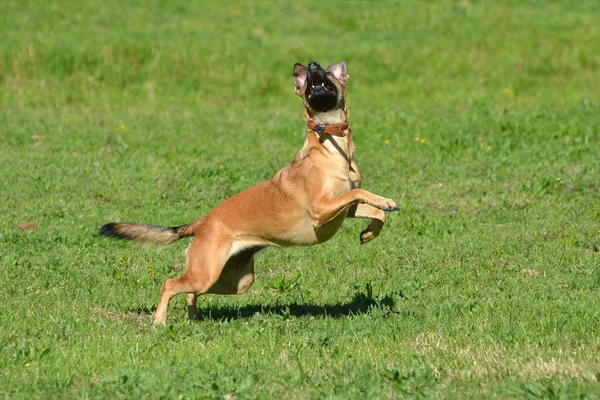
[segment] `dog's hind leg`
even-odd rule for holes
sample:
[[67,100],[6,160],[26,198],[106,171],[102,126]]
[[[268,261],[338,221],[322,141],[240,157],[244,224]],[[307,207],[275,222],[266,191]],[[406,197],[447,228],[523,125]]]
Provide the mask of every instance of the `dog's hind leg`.
[[[207,292],[213,294],[242,294],[246,292],[254,282],[254,263],[253,254],[255,253],[244,252],[230,257],[227,262],[219,278]],[[186,297],[186,301],[188,312],[188,319],[193,320],[197,319],[197,299],[200,295],[196,293],[187,293]]]
[[191,320],[195,320],[197,317],[197,299],[199,295],[195,293],[187,293],[186,296],[186,303],[188,311],[188,319]]
[[254,282],[254,254],[258,249],[247,249],[231,257],[227,262],[218,281],[211,287],[208,293],[217,294],[242,294],[246,292]]
[[195,297],[202,294],[208,293],[219,279],[229,256],[232,240],[224,234],[219,237],[207,235],[201,238],[196,238],[191,244],[187,253],[187,257],[186,270],[180,278],[166,280],[162,288],[161,297],[154,316],[153,325],[165,324],[168,306],[170,299],[177,294],[182,293],[187,293],[186,301],[188,306],[188,316],[193,312],[195,317]]
[[349,218],[371,218],[371,222],[367,228],[361,232],[360,239],[361,245],[374,239],[379,235],[386,220],[386,214],[381,210],[366,204],[356,204],[349,209],[347,216]]

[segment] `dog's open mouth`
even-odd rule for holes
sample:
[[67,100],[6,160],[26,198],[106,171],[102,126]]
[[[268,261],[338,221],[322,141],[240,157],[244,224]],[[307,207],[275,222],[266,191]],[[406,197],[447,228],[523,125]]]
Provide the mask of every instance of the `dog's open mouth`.
[[321,76],[320,72],[309,72],[310,78],[310,83],[308,87],[308,96],[307,96],[309,100],[315,95],[329,94],[336,95],[336,91],[334,86],[329,82]]
[[322,69],[322,68],[318,63],[313,61],[308,65],[306,79],[306,87],[304,97],[310,107],[311,108],[316,111],[325,112],[333,109],[336,105],[338,101],[338,89],[335,83],[334,84],[335,79],[331,73]]
[[310,74],[311,85],[313,88],[317,86],[323,85],[324,83],[323,79],[321,77],[320,73],[316,72],[314,72]]

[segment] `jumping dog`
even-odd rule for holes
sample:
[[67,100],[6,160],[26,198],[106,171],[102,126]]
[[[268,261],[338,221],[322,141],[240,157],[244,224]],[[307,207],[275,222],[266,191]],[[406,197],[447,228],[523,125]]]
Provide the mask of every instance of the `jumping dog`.
[[226,199],[205,216],[189,224],[177,227],[167,227],[128,223],[109,223],[100,228],[99,235],[162,245],[190,236],[195,237],[187,250],[185,269],[180,278],[165,280],[152,325],[165,324],[169,301],[176,294],[185,293],[189,319],[194,319],[197,313],[196,304],[198,296],[206,293],[221,294],[244,294],[254,282],[254,254],[269,246],[284,247],[296,245],[305,246],[322,243],[330,239],[339,229],[345,218],[368,218],[372,221],[360,235],[361,244],[378,237],[385,221],[385,211],[395,211],[399,208],[393,200],[379,196],[360,188],[361,179],[354,157],[355,148],[348,122],[348,110],[346,100],[346,85],[349,78],[345,62],[330,64],[326,71],[314,60],[305,67],[299,63],[294,66],[295,93],[304,100],[304,117],[308,129],[303,147],[295,155],[293,161],[268,180]]

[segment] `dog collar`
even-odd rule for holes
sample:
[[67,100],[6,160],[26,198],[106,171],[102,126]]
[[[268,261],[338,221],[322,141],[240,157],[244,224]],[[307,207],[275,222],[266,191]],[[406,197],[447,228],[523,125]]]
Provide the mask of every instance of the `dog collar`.
[[308,128],[315,131],[319,133],[324,133],[340,137],[345,137],[346,133],[345,130],[349,127],[347,122],[339,124],[319,124],[310,118],[307,122]]

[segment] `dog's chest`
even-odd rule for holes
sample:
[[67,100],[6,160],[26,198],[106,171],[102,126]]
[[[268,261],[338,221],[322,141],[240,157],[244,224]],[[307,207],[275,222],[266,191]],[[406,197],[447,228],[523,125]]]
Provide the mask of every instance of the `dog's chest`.
[[351,173],[346,165],[346,169],[341,169],[335,172],[336,173],[330,172],[329,176],[331,184],[330,189],[330,196],[335,197],[344,194],[360,186],[360,179],[359,175],[358,178]]
[[331,155],[327,162],[329,165],[326,169],[330,177],[334,177],[338,186],[335,191],[334,195],[339,195],[361,186],[361,177],[357,166],[352,157],[352,154],[346,146],[341,152],[339,150],[341,146],[336,148],[330,143],[326,143],[325,146]]
[[352,161],[349,171],[349,179],[351,183],[351,189],[361,188],[361,177],[357,167],[355,163],[353,162]]

